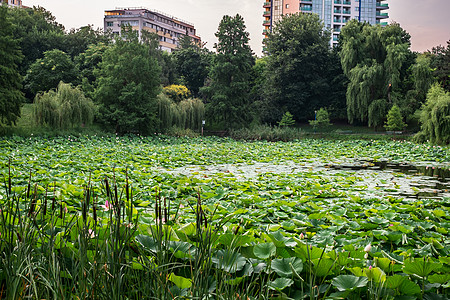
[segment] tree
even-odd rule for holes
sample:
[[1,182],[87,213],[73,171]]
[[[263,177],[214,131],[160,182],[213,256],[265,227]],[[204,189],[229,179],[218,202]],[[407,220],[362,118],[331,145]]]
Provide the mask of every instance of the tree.
[[94,98],[94,84],[96,80],[96,76],[94,75],[94,71],[102,60],[103,55],[106,50],[109,46],[103,43],[99,43],[90,45],[89,45],[86,51],[78,55],[75,59],[76,68],[79,72],[79,76],[81,79],[81,87],[85,94],[90,98]]
[[62,44],[63,50],[67,53],[73,58],[74,58],[87,50],[89,46],[93,45],[102,44],[107,45],[110,41],[110,37],[104,34],[102,29],[93,30],[92,25],[88,25],[76,29],[72,29],[64,36],[63,45]]
[[9,125],[14,123],[20,115],[20,111],[21,103],[25,100],[22,91],[21,93],[22,83],[22,78],[18,71],[18,67],[23,57],[19,47],[19,43],[13,36],[13,32],[12,23],[9,14],[9,10],[5,5],[0,5],[0,123],[5,123]]
[[[11,10],[12,21],[14,25],[13,35],[15,39],[19,41],[24,57],[23,61],[19,66],[19,70],[22,75],[25,75],[31,64],[35,62],[38,59],[43,57],[44,52],[55,49],[64,50],[64,44],[65,35],[64,28],[61,24],[57,23],[55,17],[48,11],[41,7],[34,7],[32,8],[24,8]],[[34,99],[34,95],[31,95],[30,99]]]
[[95,97],[100,106],[98,121],[106,126],[113,127],[117,133],[138,132],[145,134],[153,132],[158,128],[157,96],[160,90],[160,68],[154,55],[156,50],[147,43],[139,42],[137,34],[128,31],[122,34],[122,38],[118,38],[113,46],[109,47],[104,53],[102,62],[94,73],[97,78],[96,84]]
[[252,51],[249,45],[249,33],[245,31],[246,29],[243,18],[238,14],[234,17],[228,16],[224,16],[219,25],[217,33],[215,34],[218,39],[218,43],[214,45],[217,53],[214,58],[209,76],[211,83],[203,90],[210,98],[210,102],[207,106],[207,113],[211,119],[222,123],[225,129],[237,128],[243,126],[248,120],[249,115],[247,111],[249,106],[251,79],[251,73],[254,62]]
[[273,32],[268,37],[266,41],[266,48],[268,52],[265,91],[264,95],[267,102],[263,120],[272,124],[280,119],[284,111],[290,111],[297,120],[304,121],[314,114],[315,109],[329,105],[329,96],[334,93],[335,86],[331,86],[330,67],[332,62],[329,41],[330,33],[324,30],[324,25],[317,14],[294,14],[285,16],[278,22],[274,26]]
[[434,58],[432,61],[432,66],[435,70],[434,75],[441,84],[441,85],[445,90],[450,92],[450,39],[447,43],[447,47],[441,46],[434,47],[431,52],[434,54]]
[[201,49],[198,45],[194,44],[189,36],[184,36],[180,42],[180,49],[179,49],[173,53],[175,64],[178,75],[181,76],[181,82],[192,92],[194,97],[198,97],[199,95],[200,88],[204,86],[205,80],[208,75],[208,69],[211,59],[211,55],[207,49]]
[[56,90],[51,90],[47,92],[37,95],[34,104],[33,118],[36,124],[41,125],[48,126],[53,128],[64,129],[92,124],[94,118],[95,106],[91,99],[85,97],[83,93],[79,88],[75,88],[68,84],[60,82]]
[[292,115],[291,113],[287,111],[283,116],[280,122],[279,121],[279,126],[282,127],[287,127],[291,126],[295,124],[295,120],[294,120]]
[[31,95],[35,95],[40,92],[44,92],[56,88],[61,81],[74,84],[78,84],[78,73],[75,65],[69,55],[60,50],[54,49],[55,50],[46,51],[43,58],[36,60],[30,67],[25,78],[25,88]]
[[422,142],[428,139],[431,143],[440,144],[450,144],[450,92],[446,92],[439,84],[434,84],[430,89],[428,93],[425,105],[423,106],[420,118],[421,126],[421,130],[415,137],[416,140]]
[[391,101],[391,94],[399,90],[399,86],[402,81],[402,68],[409,55],[410,36],[396,23],[384,27],[371,25],[367,23],[361,23],[356,20],[352,20],[341,30],[340,41],[342,49],[340,53],[343,70],[349,81],[346,97],[347,101],[347,115],[350,123],[361,122],[376,128],[382,126],[386,113],[386,109]]
[[406,126],[407,125],[403,122],[403,118],[400,109],[397,105],[393,105],[391,109],[389,111],[387,116],[387,120],[384,126],[386,130],[393,131],[399,131],[403,130]]

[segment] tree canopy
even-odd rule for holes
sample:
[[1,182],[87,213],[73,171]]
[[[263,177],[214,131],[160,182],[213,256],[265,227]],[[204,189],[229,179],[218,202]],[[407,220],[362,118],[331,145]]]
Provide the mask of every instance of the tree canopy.
[[53,49],[45,52],[44,57],[35,61],[30,67],[25,78],[25,87],[29,93],[33,96],[40,92],[44,92],[56,88],[61,81],[68,83],[78,84],[78,73],[75,65],[69,55],[62,51],[57,49]]
[[207,49],[204,49],[193,43],[189,36],[187,36],[180,40],[180,48],[173,54],[178,75],[180,76],[181,83],[185,84],[188,89],[192,92],[194,97],[198,97],[199,95],[200,88],[204,86],[205,80],[208,75],[208,68],[210,64],[210,60],[211,55]]
[[396,23],[384,27],[371,25],[367,23],[362,23],[352,19],[342,30],[340,37],[340,41],[342,48],[340,54],[343,70],[349,81],[347,92],[347,114],[349,122],[353,124],[357,121],[368,124],[369,126],[378,127],[383,124],[391,100],[390,95],[397,91],[402,80],[401,75],[402,66],[409,54],[410,36]]
[[333,89],[337,86],[330,85],[331,81],[330,72],[332,65],[331,52],[329,42],[329,32],[325,31],[323,24],[318,15],[314,14],[294,14],[283,17],[276,25],[266,41],[267,61],[265,96],[267,106],[263,119],[271,123],[275,123],[280,120],[285,111],[289,111],[298,121],[305,121],[314,115],[314,110],[320,107],[329,105],[329,95],[335,93]]
[[210,118],[222,123],[225,129],[229,129],[242,127],[247,123],[249,115],[247,111],[249,104],[250,89],[252,80],[251,75],[254,62],[253,54],[249,44],[249,34],[246,30],[243,17],[238,14],[235,16],[224,16],[219,25],[216,35],[218,42],[215,46],[217,53],[214,57],[209,75],[210,82],[208,86],[203,90],[210,99],[207,110]]
[[8,9],[5,5],[0,5],[0,123],[5,123],[9,125],[14,123],[20,115],[20,111],[21,103],[25,100],[22,91],[21,93],[22,83],[22,78],[18,71],[18,67],[23,57],[23,56],[20,50],[18,41],[13,37],[13,29]]
[[109,47],[103,55],[103,59],[95,73],[97,80],[96,85],[95,98],[100,105],[99,112],[99,121],[106,126],[113,127],[117,133],[138,132],[144,134],[152,132],[158,128],[157,107],[157,96],[160,91],[160,69],[156,58],[153,54],[155,50],[149,44],[139,42],[137,34],[133,34],[133,32],[129,32],[125,35],[128,39],[118,38],[113,46]]

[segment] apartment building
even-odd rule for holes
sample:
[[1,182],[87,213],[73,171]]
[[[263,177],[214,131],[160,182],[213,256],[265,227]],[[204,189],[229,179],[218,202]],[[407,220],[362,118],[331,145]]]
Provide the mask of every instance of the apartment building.
[[23,7],[22,2],[22,0],[1,0],[0,2],[3,3],[7,4],[12,7]]
[[119,35],[121,31],[121,26],[131,26],[135,30],[139,32],[140,37],[143,30],[144,30],[158,34],[160,49],[165,51],[172,52],[178,47],[178,42],[181,37],[186,35],[192,38],[195,43],[201,44],[201,40],[199,36],[196,35],[196,30],[192,24],[161,12],[144,8],[116,8],[118,9],[105,11],[104,22],[104,28],[105,32],[111,32]]
[[263,15],[264,19],[263,25],[264,29],[263,34],[267,36],[271,32],[273,27],[281,18],[284,15],[295,13],[316,13],[323,20],[325,27],[331,30],[332,34],[330,38],[330,44],[333,46],[337,44],[339,34],[343,26],[352,19],[357,19],[363,22],[367,22],[371,24],[379,24],[386,27],[387,22],[383,21],[389,17],[386,11],[390,8],[386,0],[266,0],[263,5],[264,9]]

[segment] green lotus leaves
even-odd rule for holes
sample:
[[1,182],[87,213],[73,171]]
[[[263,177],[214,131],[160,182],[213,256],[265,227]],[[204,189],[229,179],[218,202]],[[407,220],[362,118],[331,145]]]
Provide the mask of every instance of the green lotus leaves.
[[409,259],[405,260],[403,268],[403,271],[408,274],[413,274],[423,278],[423,277],[427,277],[430,273],[439,269],[443,266],[442,265],[441,263],[434,262],[432,258],[426,258],[422,257],[422,258]]
[[295,281],[289,278],[280,277],[268,283],[268,287],[275,290],[280,291],[284,290],[284,289],[289,287],[293,285]]
[[266,259],[273,256],[276,252],[276,246],[272,243],[261,243],[263,244],[258,244],[254,246],[253,251],[254,254],[257,258],[265,260]]
[[288,258],[276,259],[272,260],[271,268],[281,277],[291,277],[295,275],[293,274],[299,274],[302,272],[303,268],[303,263],[301,259],[295,257],[292,257]]
[[332,285],[336,287],[339,291],[352,291],[358,288],[367,286],[367,285],[369,281],[367,277],[359,277],[352,275],[342,275],[335,277],[332,281]]
[[186,289],[191,287],[192,285],[192,281],[191,279],[180,276],[178,276],[173,273],[171,273],[168,278],[168,280],[172,282],[180,289]]
[[229,273],[234,273],[243,269],[247,261],[245,257],[242,256],[239,252],[230,250],[218,250],[214,255],[212,259],[213,263],[219,268]]

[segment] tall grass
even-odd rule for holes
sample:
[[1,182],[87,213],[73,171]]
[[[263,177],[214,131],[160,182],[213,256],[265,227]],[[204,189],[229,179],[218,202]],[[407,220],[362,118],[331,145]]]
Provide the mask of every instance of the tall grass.
[[[218,242],[218,228],[222,228],[226,220],[214,220],[214,212],[205,212],[198,192],[197,204],[190,206],[195,219],[192,230],[180,239],[175,238],[175,232],[172,225],[176,222],[180,208],[156,192],[153,211],[154,224],[143,229],[139,221],[139,215],[135,209],[133,191],[127,177],[121,188],[113,176],[96,185],[90,182],[84,187],[83,198],[78,209],[57,198],[58,190],[54,184],[44,188],[32,183],[31,171],[28,185],[25,189],[14,188],[11,173],[5,181],[6,198],[0,202],[0,298],[13,299],[211,299],[238,299],[237,295],[250,295],[255,291],[243,285],[232,286],[225,283],[231,278],[229,273],[217,267],[213,260]],[[228,251],[234,251],[236,247],[231,247]],[[235,261],[226,261],[232,265]],[[264,289],[259,285],[260,293]]]

